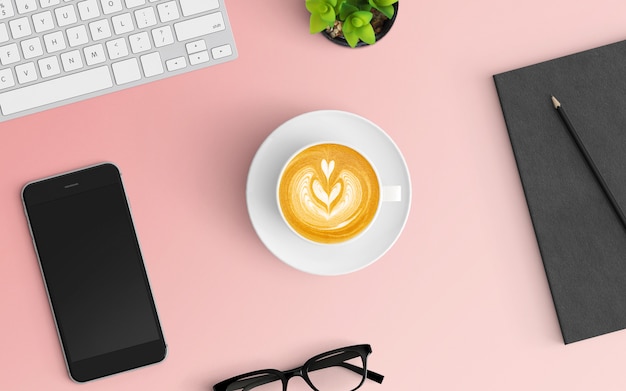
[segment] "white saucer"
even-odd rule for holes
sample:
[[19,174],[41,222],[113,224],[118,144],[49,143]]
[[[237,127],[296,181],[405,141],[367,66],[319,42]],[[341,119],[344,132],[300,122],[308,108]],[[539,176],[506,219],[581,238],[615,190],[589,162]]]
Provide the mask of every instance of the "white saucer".
[[[354,114],[341,111],[324,110],[306,113],[289,120],[277,128],[261,145],[252,162],[248,176],[246,193],[248,210],[253,226],[264,245],[279,259],[298,270],[319,275],[341,275],[361,269],[373,263],[388,251],[398,238],[407,220],[411,202],[411,184],[407,166],[401,153],[390,137],[380,128],[369,120]],[[354,239],[341,244],[327,245],[318,245],[301,238],[293,232],[281,218],[276,199],[276,187],[282,167],[294,152],[308,145],[320,142],[336,142],[351,145],[368,157],[376,168],[383,186],[401,185],[402,191],[402,202],[384,202],[376,219],[365,233]]]

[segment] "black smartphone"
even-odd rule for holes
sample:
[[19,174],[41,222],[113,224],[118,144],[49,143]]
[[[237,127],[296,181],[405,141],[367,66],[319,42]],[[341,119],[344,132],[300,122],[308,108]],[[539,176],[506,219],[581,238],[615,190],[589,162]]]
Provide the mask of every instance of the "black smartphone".
[[120,171],[112,163],[105,163],[29,183],[22,190],[23,203],[69,373],[74,381],[83,382],[161,361],[166,356],[166,346],[123,186]]

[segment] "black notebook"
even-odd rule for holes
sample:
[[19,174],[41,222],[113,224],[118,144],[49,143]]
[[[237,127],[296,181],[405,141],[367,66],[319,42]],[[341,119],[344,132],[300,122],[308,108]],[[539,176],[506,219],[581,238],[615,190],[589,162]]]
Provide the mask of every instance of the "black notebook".
[[551,102],[551,95],[556,96],[567,112],[581,139],[622,210],[626,211],[626,41],[624,41],[496,75],[494,79],[544,266],[565,344],[626,328],[626,230]]

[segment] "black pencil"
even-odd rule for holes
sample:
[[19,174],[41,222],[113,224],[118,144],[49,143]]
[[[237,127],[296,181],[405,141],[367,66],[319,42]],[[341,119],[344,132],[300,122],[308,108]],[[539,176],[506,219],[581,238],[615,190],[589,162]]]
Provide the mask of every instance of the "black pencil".
[[586,149],[574,127],[569,119],[560,102],[553,96],[551,98],[554,106],[573,139],[574,139],[579,149],[582,153],[588,165],[593,172],[597,180],[617,214],[626,229],[626,217],[623,212],[598,169],[590,155]]

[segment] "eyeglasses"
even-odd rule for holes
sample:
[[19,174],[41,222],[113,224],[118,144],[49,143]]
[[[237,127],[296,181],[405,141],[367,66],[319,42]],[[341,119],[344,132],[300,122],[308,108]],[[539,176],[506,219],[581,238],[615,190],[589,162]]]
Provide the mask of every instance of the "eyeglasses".
[[337,349],[317,355],[307,361],[300,367],[286,371],[271,369],[260,370],[236,376],[218,383],[213,387],[214,391],[286,391],[288,382],[292,377],[299,376],[315,391],[353,391],[361,387],[366,378],[381,384],[384,376],[372,371],[367,370],[367,356],[372,352],[370,344],[363,344]]

